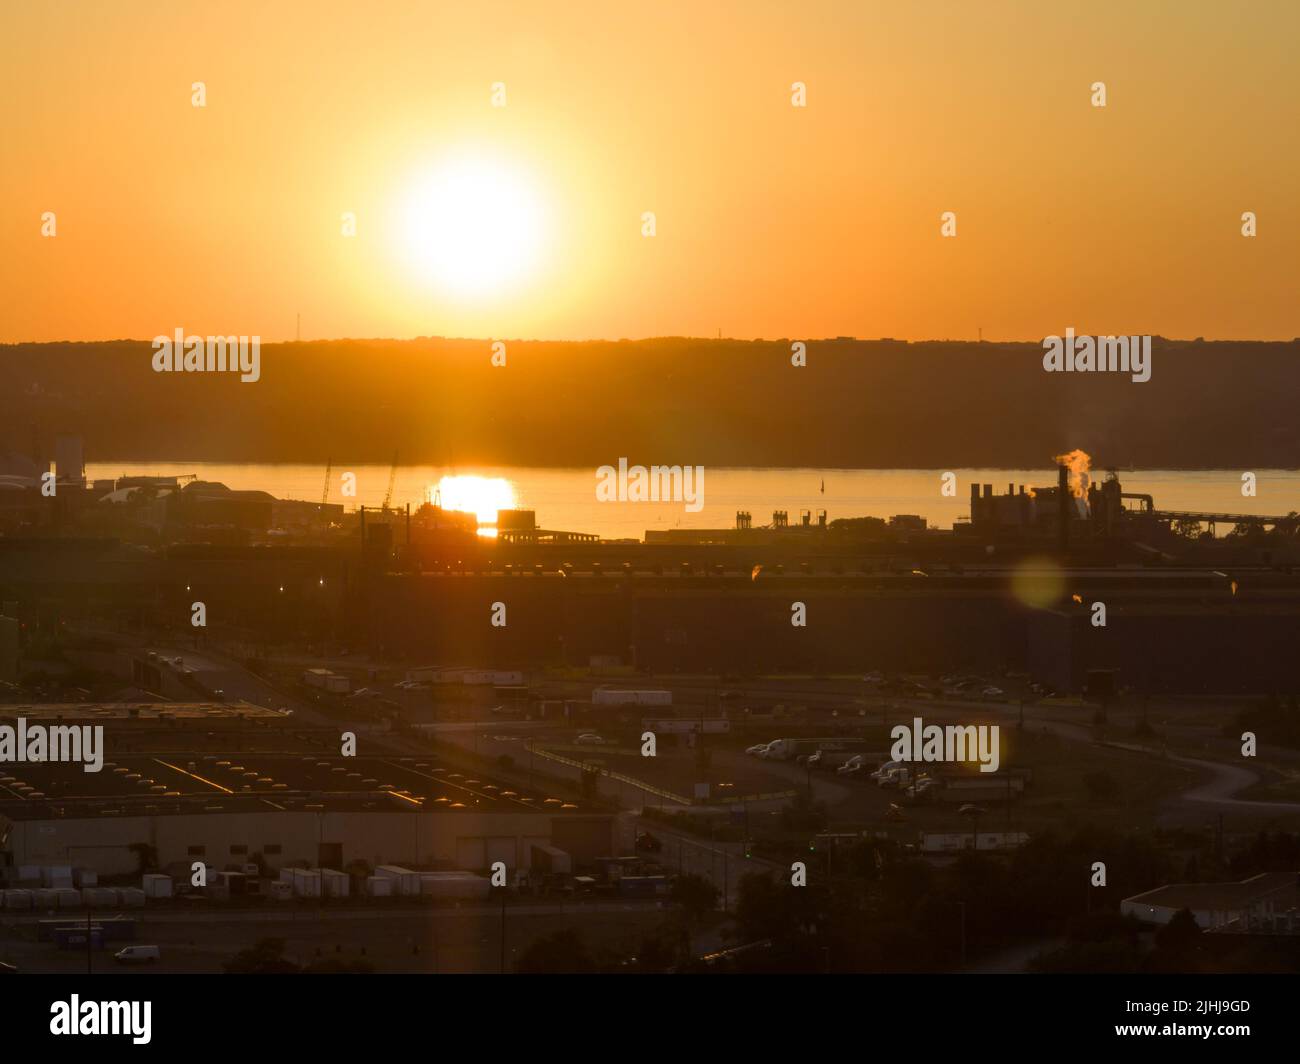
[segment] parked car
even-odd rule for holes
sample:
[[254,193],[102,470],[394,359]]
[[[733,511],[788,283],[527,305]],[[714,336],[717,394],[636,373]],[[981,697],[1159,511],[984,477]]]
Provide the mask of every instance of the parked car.
[[860,754],[855,754],[842,764],[836,768],[837,774],[848,776],[862,774],[865,768],[863,756]]
[[876,779],[877,785],[882,788],[900,788],[905,787],[911,782],[912,772],[908,767],[896,766],[878,775]]
[[597,734],[591,733],[585,733],[578,736],[575,741],[575,745],[605,745],[605,740]]
[[885,774],[897,768],[902,767],[903,763],[899,761],[889,761],[883,763],[869,775],[872,780],[877,781]]
[[933,800],[936,796],[939,788],[939,781],[931,777],[922,777],[905,790],[906,796],[914,801],[920,802]]

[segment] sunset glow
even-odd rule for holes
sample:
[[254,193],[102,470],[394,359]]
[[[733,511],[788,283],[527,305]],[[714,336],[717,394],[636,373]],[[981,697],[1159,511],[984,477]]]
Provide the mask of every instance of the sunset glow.
[[510,480],[472,475],[443,476],[430,491],[430,496],[439,498],[444,509],[474,513],[481,523],[495,525],[498,511],[516,508],[517,502]]
[[519,168],[470,153],[449,158],[415,179],[399,216],[401,250],[419,280],[433,285],[438,291],[464,298],[500,295],[533,278],[541,260],[546,228],[545,209],[528,174]]

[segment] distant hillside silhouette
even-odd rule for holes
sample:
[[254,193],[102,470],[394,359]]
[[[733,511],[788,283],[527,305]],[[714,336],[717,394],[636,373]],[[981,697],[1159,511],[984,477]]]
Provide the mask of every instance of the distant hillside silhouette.
[[240,383],[234,374],[154,373],[147,341],[0,345],[0,449],[30,450],[34,426],[48,457],[54,432],[81,433],[89,460],[174,459],[323,462],[327,456],[386,463],[397,449],[404,463],[590,466],[618,460],[741,466],[882,467],[1039,466],[1061,450],[1081,446],[1104,464],[1176,468],[1300,467],[1300,422],[1295,409],[1300,376],[1300,343],[1154,341],[1152,380],[1137,385],[1122,373],[1044,373],[1039,344],[808,340],[808,367],[791,367],[789,341],[665,340],[572,343],[507,341],[508,366],[492,367],[488,340],[337,341],[264,345],[260,382]]

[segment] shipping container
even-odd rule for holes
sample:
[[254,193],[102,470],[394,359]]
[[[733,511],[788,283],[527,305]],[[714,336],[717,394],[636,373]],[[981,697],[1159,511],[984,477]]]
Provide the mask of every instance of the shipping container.
[[420,893],[424,896],[439,898],[470,899],[482,899],[490,896],[491,884],[489,879],[467,871],[420,872]]
[[399,866],[389,865],[380,865],[375,870],[376,876],[392,880],[393,884],[392,891],[393,895],[410,896],[418,896],[420,892],[420,873]]
[[119,905],[119,894],[115,888],[88,886],[81,889],[80,894],[82,902],[89,908],[113,908]]
[[146,897],[153,898],[170,898],[173,893],[173,882],[170,876],[157,873],[147,873],[142,876],[142,888]]
[[31,909],[33,905],[32,890],[17,888],[4,891],[4,909],[9,910],[22,910]]

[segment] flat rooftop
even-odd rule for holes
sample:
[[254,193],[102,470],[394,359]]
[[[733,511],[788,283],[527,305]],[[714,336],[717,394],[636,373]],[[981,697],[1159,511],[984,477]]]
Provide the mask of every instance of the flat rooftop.
[[580,806],[565,795],[540,788],[520,790],[481,774],[469,773],[442,763],[436,756],[348,757],[249,750],[221,754],[188,752],[114,753],[110,747],[100,773],[86,773],[81,764],[0,762],[0,814],[16,821],[49,817],[280,810],[302,811],[380,809],[492,813],[537,811],[555,814],[578,811]]
[[1297,882],[1297,874],[1283,873],[1261,873],[1241,882],[1229,883],[1195,883],[1166,885],[1124,900],[1130,903],[1178,909],[1221,911],[1229,911],[1241,909],[1268,895],[1289,890],[1295,893]]

